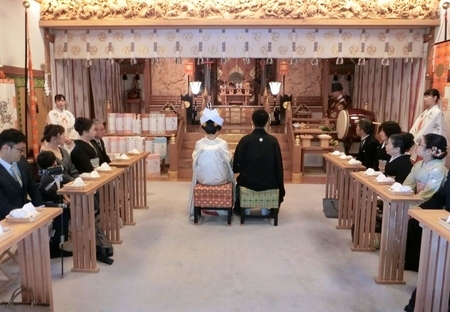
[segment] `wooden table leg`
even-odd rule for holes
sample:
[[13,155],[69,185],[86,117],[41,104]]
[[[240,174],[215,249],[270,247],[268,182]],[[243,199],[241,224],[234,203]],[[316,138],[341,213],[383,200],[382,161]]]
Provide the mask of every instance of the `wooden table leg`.
[[118,244],[122,243],[120,236],[119,217],[119,213],[120,201],[119,203],[120,196],[123,192],[121,188],[119,176],[117,178],[101,187],[99,191],[100,191],[100,215],[101,227],[107,237],[111,243]]
[[376,215],[377,207],[377,195],[371,188],[361,183],[355,181],[354,186],[354,194],[353,192],[354,200],[354,240],[352,250],[355,251],[375,251],[374,243]]
[[339,190],[339,205],[338,224],[337,229],[351,229],[353,220],[353,213],[351,205],[351,197],[350,193],[351,185],[351,180],[350,171],[344,170],[340,177],[339,184],[340,189]]
[[124,173],[120,178],[121,182],[121,188],[123,194],[120,196],[121,200],[121,215],[123,219],[123,225],[135,225],[133,212],[132,205],[132,199],[133,195],[129,193],[132,189],[133,183],[130,172],[132,171],[132,168],[127,168]]
[[[44,225],[27,236],[18,243],[18,253],[19,261],[21,286],[26,287],[31,289],[38,303],[49,304],[52,312],[53,310],[53,299],[51,275],[50,260],[48,225]],[[22,292],[22,301],[32,301],[27,292]]]
[[[71,218],[72,239],[73,245],[73,272],[87,272],[96,273],[100,270],[97,265],[96,253],[95,230],[94,199],[94,194],[87,195],[70,195],[71,205],[70,204]],[[46,243],[48,244],[48,239]]]
[[133,193],[134,203],[133,207],[140,209],[148,209],[147,200],[146,174],[145,158],[143,158],[134,165],[132,174],[133,176]]
[[400,202],[394,202],[384,201],[383,206],[383,217],[381,238],[378,277],[374,280],[380,284],[405,284],[404,277],[404,267],[407,233],[409,216],[408,215],[409,204]]
[[416,300],[415,311],[430,311],[434,312],[447,311],[450,291],[450,246],[447,240],[424,226],[422,235],[421,252],[418,276]]

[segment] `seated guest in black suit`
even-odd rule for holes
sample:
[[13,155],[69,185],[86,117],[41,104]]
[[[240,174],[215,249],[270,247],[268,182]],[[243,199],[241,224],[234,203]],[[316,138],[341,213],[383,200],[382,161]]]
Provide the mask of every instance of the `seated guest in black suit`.
[[379,170],[378,161],[376,154],[379,143],[375,137],[373,133],[374,127],[371,121],[367,119],[363,119],[358,122],[356,130],[356,134],[361,137],[361,141],[358,154],[356,159],[361,161],[362,165],[367,168],[371,168],[375,170]]
[[108,163],[112,162],[107,154],[107,152],[105,146],[105,144],[102,138],[103,138],[105,131],[105,127],[104,122],[98,119],[94,119],[93,121],[95,128],[95,134],[94,139],[91,140],[92,145],[96,148],[99,159],[99,163],[100,165],[104,163],[104,162]]
[[[386,163],[392,157],[386,151],[386,146],[388,142],[389,137],[394,134],[397,134],[401,133],[401,129],[398,123],[394,121],[385,121],[379,126],[378,131],[379,139],[381,142],[378,147],[377,150],[377,159],[382,162]],[[380,165],[380,170],[382,169]]]
[[10,211],[17,208],[21,208],[28,202],[27,193],[31,199],[32,204],[36,207],[45,205],[35,181],[29,164],[23,154],[26,150],[26,137],[22,132],[16,129],[8,129],[0,132],[0,219],[4,219],[8,215]]
[[[36,161],[41,170],[42,176],[39,185],[39,189],[47,207],[58,207],[59,204],[64,204],[69,205],[71,200],[66,196],[57,194],[58,189],[62,186],[63,176],[63,172],[53,173],[48,170],[54,166],[58,166],[56,155],[51,151],[43,151],[39,153]],[[50,257],[54,258],[62,256],[67,257],[72,256],[72,252],[61,250],[62,244],[61,237],[64,236],[64,241],[68,241],[68,228],[70,216],[70,211],[66,207],[61,215],[53,219],[52,227],[53,229],[50,239]]]
[[99,154],[94,146],[91,142],[95,135],[95,127],[93,121],[84,117],[78,117],[75,121],[75,130],[80,134],[80,139],[75,140],[75,146],[71,153],[71,158],[72,162],[78,170],[80,174],[87,172],[91,172],[100,165],[99,160]]
[[413,135],[409,133],[404,134],[394,134],[389,137],[386,147],[386,151],[390,158],[386,164],[384,174],[388,176],[394,177],[395,181],[402,184],[411,171],[413,166],[409,154],[404,154],[415,144]]

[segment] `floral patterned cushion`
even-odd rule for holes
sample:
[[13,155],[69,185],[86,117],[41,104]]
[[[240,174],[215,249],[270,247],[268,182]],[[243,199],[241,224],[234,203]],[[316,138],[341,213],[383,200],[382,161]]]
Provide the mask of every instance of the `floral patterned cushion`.
[[273,189],[262,191],[256,191],[240,186],[240,206],[244,208],[279,208],[279,189]]
[[231,208],[233,205],[233,184],[231,183],[220,185],[209,185],[197,184],[194,189],[194,206],[199,207],[226,208]]

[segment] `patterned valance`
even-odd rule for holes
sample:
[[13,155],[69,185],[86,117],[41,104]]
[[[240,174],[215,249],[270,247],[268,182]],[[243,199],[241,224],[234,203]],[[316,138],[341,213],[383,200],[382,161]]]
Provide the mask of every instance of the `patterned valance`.
[[221,58],[224,62],[229,58],[278,58],[287,59],[310,58],[314,61],[321,58],[353,58],[362,60],[368,58],[383,58],[387,66],[390,58],[403,58],[407,59],[423,57],[423,41],[424,29],[274,29],[222,29],[160,29],[62,30],[54,30],[55,38],[55,59],[103,59],[170,58]]

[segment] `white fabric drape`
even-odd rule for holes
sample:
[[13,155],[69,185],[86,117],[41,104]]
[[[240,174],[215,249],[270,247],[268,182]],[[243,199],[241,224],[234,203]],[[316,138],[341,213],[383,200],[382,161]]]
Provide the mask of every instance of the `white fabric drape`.
[[[110,64],[108,60],[92,60],[92,66],[88,67],[85,66],[85,60],[54,60],[52,70],[52,98],[56,94],[61,94],[65,95],[67,103],[67,109],[73,113],[76,117],[97,118],[102,120],[106,120],[105,112],[106,110],[106,102],[111,101],[113,112],[123,112],[123,108],[121,96],[122,91],[122,83],[119,63]],[[91,114],[90,94],[92,89],[93,101],[94,115]]]
[[406,63],[404,59],[391,59],[389,67],[381,65],[381,59],[367,60],[365,66],[357,66],[355,70],[355,82],[353,98],[353,107],[358,108],[363,108],[366,102],[368,105],[368,109],[374,112],[378,115],[380,122],[391,120],[399,123],[403,131],[408,131],[417,117],[420,113],[422,106],[425,81],[425,62],[421,59],[415,59],[413,63]]
[[99,60],[92,60],[92,65],[90,68],[90,74],[93,97],[94,110],[95,118],[105,121],[107,116],[105,116],[106,108],[106,102],[109,100],[112,106],[112,111],[116,113],[122,113],[124,110],[121,97],[122,91],[122,83],[120,71],[120,65],[116,63],[111,64],[110,60],[104,59]]
[[54,63],[52,79],[52,97],[57,94],[62,94],[65,96],[67,103],[67,109],[73,113],[75,117],[84,117],[91,118],[89,104],[89,95],[90,89],[88,69],[84,65],[82,60],[55,60]]

